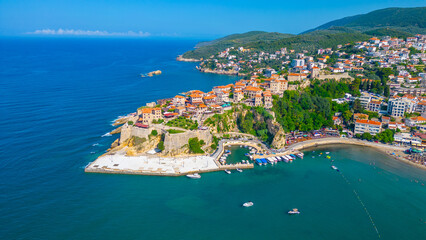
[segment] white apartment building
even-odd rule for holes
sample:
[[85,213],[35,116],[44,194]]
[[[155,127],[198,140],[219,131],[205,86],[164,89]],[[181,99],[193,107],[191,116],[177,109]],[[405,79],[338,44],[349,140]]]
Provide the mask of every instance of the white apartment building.
[[417,103],[413,100],[408,99],[404,98],[392,98],[394,99],[389,99],[388,106],[387,110],[390,115],[394,117],[403,117],[405,112],[411,113],[414,111],[416,104]]
[[382,103],[381,101],[373,100],[371,100],[368,104],[368,110],[371,111],[376,112],[380,112]]
[[369,120],[358,119],[360,120],[356,120],[355,125],[355,129],[354,133],[357,134],[362,134],[366,132],[370,133],[371,135],[375,135],[381,132],[382,126],[381,122],[377,121]]

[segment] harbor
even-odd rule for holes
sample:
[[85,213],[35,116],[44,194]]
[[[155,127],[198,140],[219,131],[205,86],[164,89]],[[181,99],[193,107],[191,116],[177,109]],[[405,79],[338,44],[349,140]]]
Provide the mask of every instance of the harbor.
[[[320,139],[310,140],[293,144],[284,149],[278,150],[270,149],[260,142],[256,140],[249,140],[245,139],[235,140],[224,139],[219,142],[219,146],[213,154],[209,155],[193,155],[174,157],[162,157],[155,154],[150,154],[139,156],[125,156],[124,151],[113,154],[105,154],[101,156],[93,162],[89,163],[85,168],[85,172],[92,173],[126,174],[139,175],[172,176],[183,176],[195,173],[204,173],[218,171],[223,171],[227,172],[234,170],[253,169],[255,164],[259,166],[274,165],[280,162],[290,163],[297,159],[303,159],[304,155],[303,150],[323,145],[327,145],[346,144],[372,147],[384,152],[401,161],[424,168],[423,165],[414,164],[399,155],[392,155],[391,153],[404,151],[405,148],[388,145],[344,138],[331,137]],[[233,148],[242,148],[247,149],[244,155],[230,161],[228,159],[232,153]]]
[[[170,176],[182,176],[190,174],[211,172],[218,171],[224,171],[229,174],[231,170],[240,171],[253,168],[255,164],[260,166],[269,164],[274,165],[280,162],[290,163],[297,158],[303,158],[303,153],[294,150],[277,153],[273,153],[263,145],[254,140],[221,140],[218,148],[212,155],[193,155],[174,157],[165,157],[157,156],[155,153],[138,156],[125,156],[125,149],[114,154],[105,154],[101,156],[93,162],[89,163],[85,168],[85,172],[92,173],[126,174],[139,175]],[[245,149],[244,154],[236,157],[232,157],[233,152],[238,148]]]

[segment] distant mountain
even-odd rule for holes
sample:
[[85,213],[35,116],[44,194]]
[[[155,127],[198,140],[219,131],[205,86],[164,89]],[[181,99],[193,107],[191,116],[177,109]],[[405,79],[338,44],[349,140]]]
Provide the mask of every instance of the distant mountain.
[[346,27],[355,29],[360,30],[367,30],[377,28],[384,28],[388,27],[398,29],[405,29],[406,32],[416,33],[418,32],[413,32],[420,28],[424,30],[426,27],[426,7],[420,7],[416,8],[389,8],[377,10],[366,14],[363,14],[347,17],[329,22],[318,27],[307,31],[301,34],[311,32],[317,30],[321,30],[328,29],[331,27]]
[[325,48],[347,43],[352,42],[365,40],[372,36],[379,36],[406,37],[416,34],[426,34],[426,7],[420,7],[416,8],[389,8],[378,10],[368,13],[347,17],[329,22],[320,26],[297,35],[270,32],[256,31],[239,34],[235,34],[207,42],[202,42],[196,45],[196,48],[183,54],[183,58],[192,58],[196,59],[205,58],[224,50],[229,47],[237,47],[241,46],[257,50],[278,50],[283,47],[298,51],[303,50],[313,51],[318,48]]

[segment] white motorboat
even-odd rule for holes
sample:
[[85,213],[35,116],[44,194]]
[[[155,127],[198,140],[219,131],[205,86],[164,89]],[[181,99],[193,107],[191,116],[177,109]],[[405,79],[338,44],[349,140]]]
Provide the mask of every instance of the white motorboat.
[[334,170],[339,171],[339,170],[336,166],[332,165],[331,168]]
[[246,207],[250,207],[254,205],[254,203],[252,202],[246,202],[241,206]]
[[237,168],[236,171],[241,172],[243,172],[243,170],[239,168]]
[[231,174],[231,171],[226,169],[227,170],[223,170],[228,174]]
[[193,179],[197,179],[201,178],[201,175],[197,173],[193,173],[195,174],[190,174],[186,175],[187,177]]
[[295,208],[289,211],[288,212],[289,215],[293,215],[300,214],[300,213],[297,208]]

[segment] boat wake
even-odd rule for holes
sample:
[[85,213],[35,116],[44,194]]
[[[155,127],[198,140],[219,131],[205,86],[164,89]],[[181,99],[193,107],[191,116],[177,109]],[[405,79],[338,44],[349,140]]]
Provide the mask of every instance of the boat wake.
[[96,144],[92,144],[93,147],[97,146],[101,146],[100,145],[99,143],[94,143]]
[[108,137],[113,135],[109,133],[111,132],[109,132],[104,134],[100,137]]

